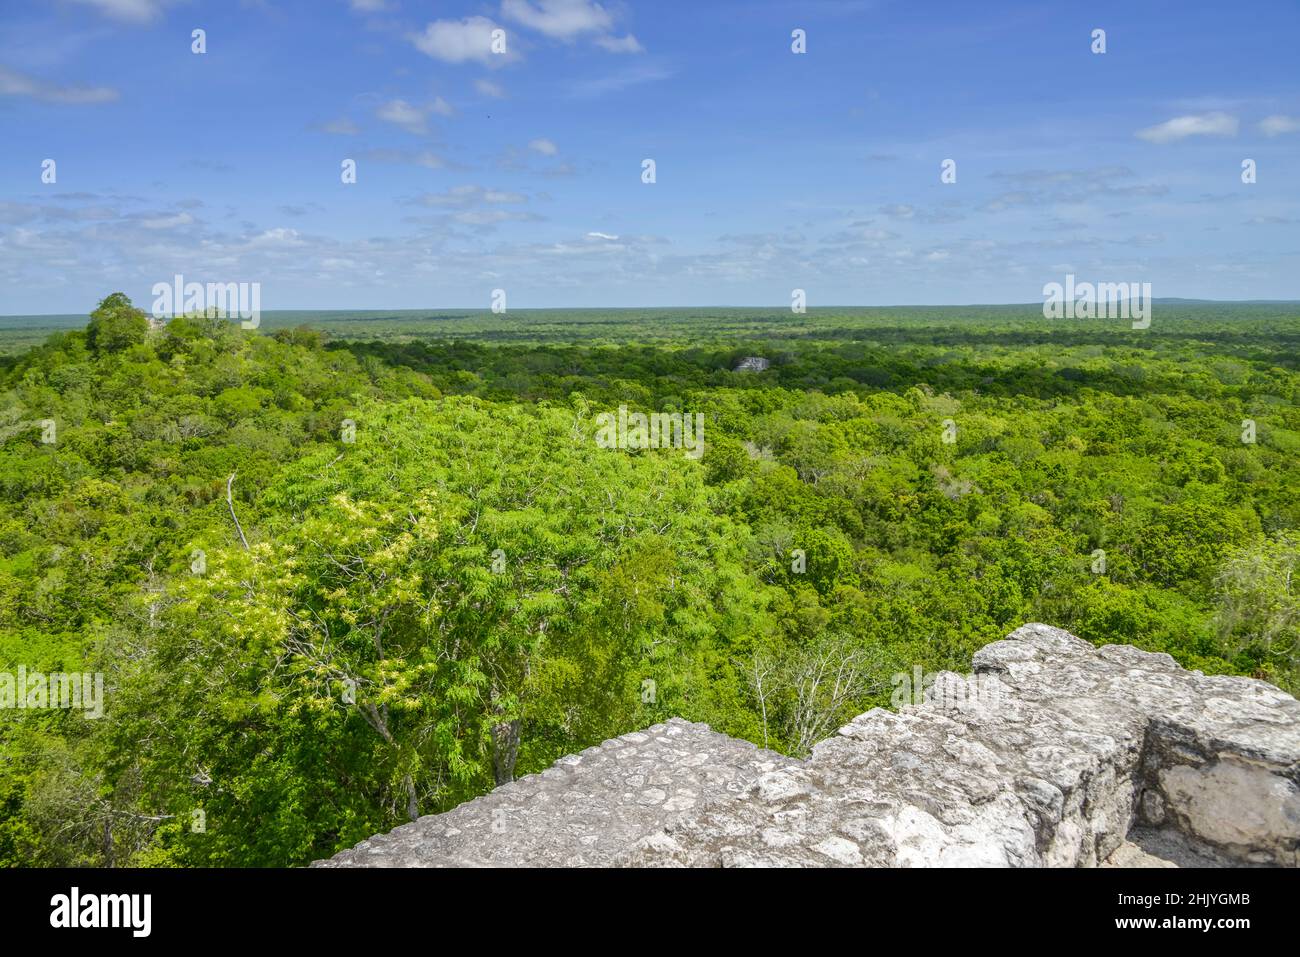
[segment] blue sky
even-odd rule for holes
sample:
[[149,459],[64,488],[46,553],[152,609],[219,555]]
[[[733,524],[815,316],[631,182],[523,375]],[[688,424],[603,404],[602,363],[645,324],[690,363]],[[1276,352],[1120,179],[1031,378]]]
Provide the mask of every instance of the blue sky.
[[[411,0],[0,0],[0,314],[83,313],[119,288],[147,307],[156,281],[261,282],[263,309],[487,307],[493,288],[506,289],[509,306],[789,305],[792,289],[805,289],[809,305],[1040,301],[1042,286],[1073,271],[1081,280],[1151,282],[1155,297],[1300,298],[1300,78],[1295,51],[1300,9],[1295,0],[972,3],[913,0],[736,0],[415,2]],[[357,161],[357,183],[340,182],[343,160]],[[503,29],[507,53],[491,53],[490,30]],[[939,182],[943,160],[956,160],[956,183]],[[206,30],[207,53],[191,52],[193,29]],[[807,53],[791,52],[793,29],[806,30]],[[42,160],[55,159],[57,182],[41,183]],[[1240,181],[1245,158],[1257,162],[1257,183]],[[1106,53],[1091,52],[1093,29],[1106,30]],[[656,162],[657,183],[641,182],[645,158]]]

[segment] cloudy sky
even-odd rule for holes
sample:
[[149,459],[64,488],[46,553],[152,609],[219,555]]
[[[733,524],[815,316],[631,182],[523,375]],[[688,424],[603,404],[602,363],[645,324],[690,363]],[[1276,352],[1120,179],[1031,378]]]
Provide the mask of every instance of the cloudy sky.
[[[788,305],[793,288],[806,289],[809,305],[1041,301],[1043,283],[1064,279],[1152,282],[1155,297],[1300,298],[1300,78],[1295,59],[1300,7],[1294,0],[973,3],[920,0],[493,0],[481,2],[382,0],[4,0],[0,49],[0,314],[83,313],[117,289],[148,305],[156,281],[261,282],[263,309],[487,307],[493,288],[506,289],[510,306]],[[792,31],[806,31],[806,53],[793,52]],[[193,30],[205,30],[206,53],[193,53]],[[356,183],[341,182],[344,161],[356,162]],[[943,161],[955,161],[956,182],[941,182]],[[1105,29],[1106,53],[1093,53],[1095,29]],[[645,159],[655,161],[655,183],[642,182]],[[55,182],[42,182],[44,161],[53,159]],[[1258,181],[1241,181],[1248,158]]]

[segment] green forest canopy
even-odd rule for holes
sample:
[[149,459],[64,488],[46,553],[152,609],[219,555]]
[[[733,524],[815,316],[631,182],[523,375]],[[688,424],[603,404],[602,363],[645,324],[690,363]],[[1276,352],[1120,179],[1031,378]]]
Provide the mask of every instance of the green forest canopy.
[[[1210,673],[1250,674],[1300,691],[1300,500],[1300,313],[1290,304],[1166,306],[1147,331],[1101,320],[1048,322],[1030,308],[770,311],[645,310],[349,317],[250,332],[220,318],[184,317],[155,330],[125,296],[114,294],[79,328],[0,359],[0,672],[102,672],[106,715],[95,721],[69,710],[0,709],[0,862],[12,865],[301,865],[417,815],[439,811],[606,738],[676,715],[797,755],[857,712],[889,704],[895,672],[967,670],[972,651],[1029,620],[1049,621],[1097,643],[1128,642]],[[620,408],[704,414],[706,452],[698,462],[676,449],[603,449],[595,443],[596,417]],[[731,372],[746,354],[772,360],[765,373]]]

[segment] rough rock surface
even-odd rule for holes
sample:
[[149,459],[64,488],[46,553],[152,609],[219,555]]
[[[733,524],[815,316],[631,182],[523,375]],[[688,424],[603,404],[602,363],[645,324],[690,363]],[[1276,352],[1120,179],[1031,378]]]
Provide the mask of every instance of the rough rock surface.
[[670,825],[715,801],[737,801],[762,774],[797,764],[794,760],[712,731],[707,725],[677,719],[617,738],[562,759],[542,773],[521,778],[443,814],[428,816],[367,840],[315,866],[606,866],[639,838]]
[[616,865],[635,866],[1050,866],[1300,865],[1300,702],[1265,682],[1184,671],[1168,656],[1119,645],[1097,648],[1059,629],[1032,623],[976,652],[973,675],[940,674],[921,704],[865,713],[816,746],[807,761],[794,761],[678,719],[605,743],[441,815],[430,816],[359,844],[316,866]]

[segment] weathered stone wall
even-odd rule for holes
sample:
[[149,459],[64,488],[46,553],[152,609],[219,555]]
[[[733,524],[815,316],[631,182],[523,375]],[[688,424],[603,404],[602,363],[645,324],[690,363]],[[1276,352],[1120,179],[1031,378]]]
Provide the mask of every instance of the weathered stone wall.
[[[895,712],[876,709],[858,716],[801,763],[678,719],[606,742],[441,815],[430,816],[364,842],[314,866],[1080,866],[1187,861],[1195,863],[1300,866],[1300,702],[1264,682],[1184,671],[1168,656],[1115,645],[1099,649],[1059,629],[1032,623],[977,652],[972,676],[939,675],[927,701]],[[1139,834],[1147,852],[1128,841]]]

